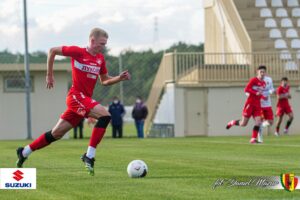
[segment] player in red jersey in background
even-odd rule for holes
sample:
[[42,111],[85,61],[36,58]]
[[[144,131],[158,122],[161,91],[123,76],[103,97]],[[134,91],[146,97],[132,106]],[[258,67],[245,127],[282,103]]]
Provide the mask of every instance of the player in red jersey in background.
[[63,114],[61,115],[59,120],[52,130],[44,133],[30,144],[24,147],[19,147],[17,150],[18,161],[17,162],[17,167],[22,167],[24,162],[33,151],[46,147],[51,143],[61,138],[71,129],[76,126],[84,118],[91,117],[98,120],[93,129],[89,144],[87,151],[81,158],[90,174],[94,176],[94,165],[96,149],[97,146],[100,142],[111,119],[109,112],[104,107],[94,100],[92,98],[94,88],[99,76],[101,84],[105,86],[114,84],[126,80],[130,80],[130,75],[128,71],[124,71],[120,75],[113,77],[109,76],[107,70],[105,60],[103,54],[101,53],[104,49],[108,39],[108,34],[103,30],[99,28],[95,28],[91,30],[89,37],[89,44],[87,47],[83,48],[76,46],[63,46],[51,48],[48,55],[47,66],[46,85],[48,89],[54,88],[54,82],[53,67],[56,54],[57,55],[71,57],[72,73],[72,86],[69,91],[66,100],[67,108]]
[[289,103],[288,99],[292,98],[291,97],[289,90],[290,88],[288,84],[288,79],[287,77],[283,77],[281,80],[281,84],[277,89],[276,94],[277,92],[277,99],[278,99],[276,115],[278,116],[278,119],[276,125],[276,130],[275,135],[278,136],[279,136],[279,131],[282,120],[284,114],[287,114],[289,118],[287,122],[285,127],[284,132],[286,134],[288,133],[288,129],[290,126],[294,118],[292,109]]
[[227,124],[226,129],[230,129],[233,126],[241,126],[243,127],[247,125],[251,116],[253,117],[255,121],[255,125],[253,128],[252,137],[250,141],[250,143],[255,144],[253,143],[258,143],[257,138],[259,129],[262,122],[261,116],[262,112],[261,104],[260,100],[265,98],[262,94],[264,89],[266,85],[263,79],[265,75],[266,71],[266,67],[264,66],[259,66],[257,70],[257,76],[253,78],[252,77],[245,88],[245,93],[249,93],[249,95],[244,106],[244,107],[241,120],[232,120]]

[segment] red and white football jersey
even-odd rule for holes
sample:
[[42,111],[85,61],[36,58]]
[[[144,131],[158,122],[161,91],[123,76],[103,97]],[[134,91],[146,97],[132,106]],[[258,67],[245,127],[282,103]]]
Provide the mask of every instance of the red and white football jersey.
[[249,93],[249,98],[248,96],[247,103],[249,104],[253,104],[261,106],[261,105],[260,101],[262,97],[262,95],[257,95],[257,92],[261,92],[262,93],[266,85],[266,83],[262,80],[261,80],[256,77],[250,79],[244,91],[247,93]]
[[[279,86],[277,89],[276,93],[278,94],[276,95],[282,95],[282,94],[286,95],[289,94],[289,90],[290,88],[289,86],[283,87],[284,86]],[[290,106],[287,98],[282,98],[284,99],[279,99],[277,105],[279,107],[281,107]]]
[[102,74],[106,74],[107,70],[105,60],[103,54],[98,54],[94,56],[89,53],[86,48],[83,48],[75,46],[63,46],[62,51],[63,55],[71,57],[72,73],[72,86],[69,91],[69,94],[73,92],[81,92],[85,95],[89,97],[93,96],[93,91],[99,75]]

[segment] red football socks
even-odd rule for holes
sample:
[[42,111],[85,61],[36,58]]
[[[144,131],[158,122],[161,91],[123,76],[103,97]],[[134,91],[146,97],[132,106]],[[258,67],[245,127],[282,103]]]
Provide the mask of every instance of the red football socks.
[[106,129],[104,128],[100,128],[94,127],[96,128],[93,128],[92,134],[90,140],[89,146],[91,146],[95,148],[96,148],[98,144],[99,144],[103,137],[105,133]]

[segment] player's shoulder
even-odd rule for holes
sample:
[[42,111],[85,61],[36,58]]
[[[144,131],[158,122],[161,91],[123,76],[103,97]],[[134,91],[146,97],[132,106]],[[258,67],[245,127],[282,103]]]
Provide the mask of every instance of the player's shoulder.
[[257,81],[260,80],[256,77],[253,77],[249,79],[249,82]]
[[84,50],[85,48],[74,45],[64,45],[61,47],[66,48],[79,49],[77,50],[81,49],[79,50]]
[[98,53],[97,56],[97,58],[104,59],[105,59],[105,55],[104,57],[103,53]]

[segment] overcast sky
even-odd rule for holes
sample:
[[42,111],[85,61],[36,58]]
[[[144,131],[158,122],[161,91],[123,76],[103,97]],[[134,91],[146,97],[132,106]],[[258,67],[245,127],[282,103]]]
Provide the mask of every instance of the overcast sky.
[[[107,46],[112,54],[117,55],[121,50],[129,48],[136,50],[141,50],[151,48],[159,49],[167,47],[176,42],[181,41],[192,44],[198,44],[204,41],[204,13],[202,0],[99,0],[27,0],[28,23],[29,35],[29,51],[32,52],[38,50],[47,51],[50,47],[64,45],[71,45],[86,46],[90,29],[94,27],[100,27],[106,30],[109,34],[109,40]],[[0,0],[0,50],[7,49],[14,52],[24,52],[23,33],[23,0]],[[155,31],[155,18],[157,18],[157,31]]]

